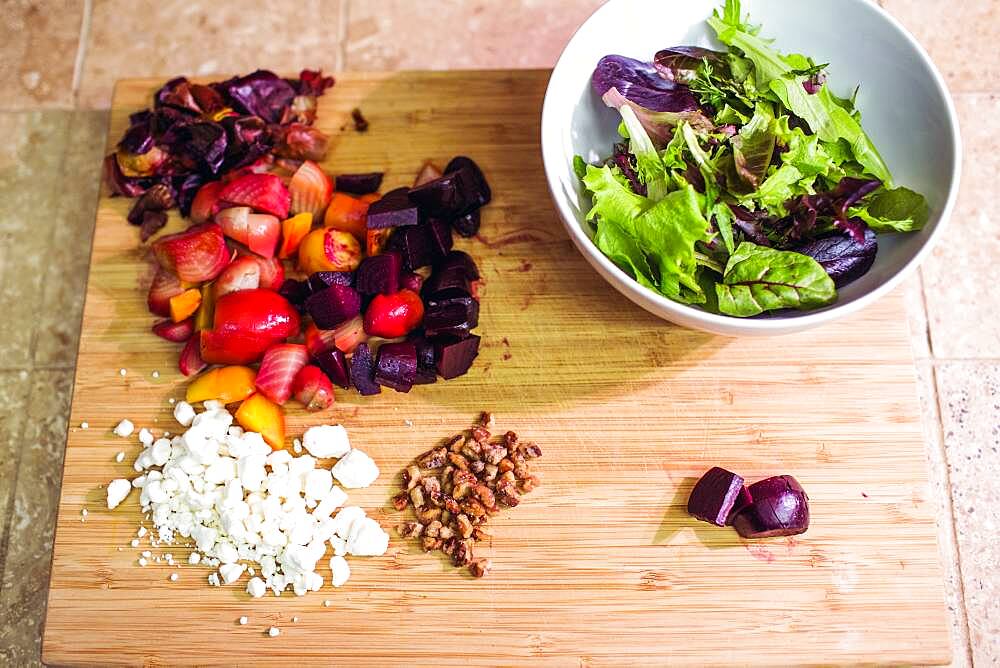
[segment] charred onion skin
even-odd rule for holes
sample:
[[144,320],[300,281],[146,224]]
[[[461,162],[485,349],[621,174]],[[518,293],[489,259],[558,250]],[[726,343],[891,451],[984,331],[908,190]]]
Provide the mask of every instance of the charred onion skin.
[[795,535],[803,533],[808,529],[810,516],[807,494],[795,478],[789,475],[781,475],[762,480],[749,486],[748,490],[752,501],[733,517],[732,524],[741,537],[752,539]]

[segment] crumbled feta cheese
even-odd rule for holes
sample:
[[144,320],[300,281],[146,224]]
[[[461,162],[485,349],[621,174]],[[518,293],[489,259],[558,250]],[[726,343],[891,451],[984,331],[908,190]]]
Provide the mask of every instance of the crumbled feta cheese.
[[146,550],[141,553],[141,556],[147,558],[151,558],[152,554],[150,550]]
[[189,555],[188,562],[189,564],[194,565],[198,564],[201,560],[201,556],[199,552],[194,551]]
[[258,577],[252,577],[247,584],[247,593],[254,598],[260,598],[264,596],[266,592],[266,586],[263,580]]
[[172,573],[169,577],[169,581],[175,582],[179,580],[179,574],[177,573]]
[[120,368],[119,371],[120,376],[125,377],[127,374],[127,370],[124,368]]
[[379,556],[385,553],[388,547],[389,536],[374,519],[366,517],[353,523],[347,541],[347,553],[358,556]]
[[218,572],[213,572],[207,578],[209,585],[214,586],[220,586],[221,582],[220,581]]
[[303,450],[302,441],[296,437],[293,441],[293,450],[296,454],[300,454]]
[[86,508],[82,508],[81,513],[82,519],[85,519],[89,513],[89,512]]
[[153,370],[151,373],[152,378],[156,379],[160,377],[160,373],[157,370]]
[[129,419],[122,419],[114,429],[113,433],[120,437],[125,438],[131,435],[134,430],[134,425]]
[[124,451],[120,451],[115,457],[115,461],[118,463],[122,463],[124,461],[125,457],[125,453]]
[[224,584],[230,584],[238,580],[245,570],[245,565],[241,564],[227,563],[223,563],[219,568],[219,573]]
[[247,625],[249,620],[247,616],[241,616],[238,621],[240,625]]
[[109,510],[116,508],[128,495],[132,488],[132,483],[126,479],[115,479],[108,484],[107,489],[107,506]]
[[299,621],[299,617],[297,616],[293,616],[291,619],[292,623],[296,623]]
[[281,634],[280,633],[280,629],[277,627],[273,627],[273,626],[268,629],[268,635],[271,637],[276,637]]
[[370,456],[359,450],[353,449],[341,458],[332,469],[332,475],[347,489],[369,487],[379,476],[379,469]]
[[192,406],[184,401],[176,403],[173,413],[175,420],[183,426],[187,427],[191,424],[195,417],[195,412]]
[[323,604],[325,608],[326,607],[331,607],[332,605],[332,601],[328,599],[329,600],[325,600]]
[[144,526],[140,526],[138,530],[137,531],[137,537],[140,538],[144,537],[148,532],[148,531]]
[[315,457],[324,458],[340,458],[349,452],[351,448],[346,429],[341,425],[319,425],[307,429],[303,437],[303,445],[308,452]]
[[138,565],[141,567],[145,567],[148,563],[146,558],[140,557],[138,560]]
[[138,439],[144,446],[149,447],[155,440],[153,435],[151,431],[144,427],[139,430]]
[[80,429],[85,430],[89,429],[89,423],[85,421],[84,421],[80,423]]
[[339,587],[346,583],[350,576],[350,569],[346,559],[342,556],[332,556],[329,562],[329,566],[332,573],[331,581],[331,585],[335,587]]
[[136,548],[140,546],[140,542],[138,538],[131,540],[130,544],[132,548]]

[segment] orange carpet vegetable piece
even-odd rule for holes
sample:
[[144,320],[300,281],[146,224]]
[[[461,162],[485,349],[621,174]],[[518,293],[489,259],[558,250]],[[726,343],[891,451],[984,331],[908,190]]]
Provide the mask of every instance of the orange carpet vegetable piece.
[[201,290],[192,288],[184,291],[180,294],[170,298],[169,304],[171,319],[175,322],[181,322],[194,314],[198,309],[202,301]]
[[324,222],[326,227],[351,233],[356,238],[361,242],[365,239],[367,227],[367,213],[370,202],[339,192],[334,192],[326,211]]
[[244,400],[255,392],[256,371],[246,366],[226,366],[212,369],[203,373],[188,384],[185,400],[189,403],[201,402],[209,400],[218,400],[225,404],[229,404]]
[[282,222],[282,239],[278,255],[279,258],[284,259],[289,257],[296,252],[303,238],[308,234],[312,227],[313,221],[313,214],[310,212],[302,212]]
[[259,393],[254,393],[244,400],[235,414],[235,419],[245,430],[260,433],[264,440],[275,450],[285,449],[285,421],[283,409]]
[[378,193],[368,193],[359,197],[360,200],[369,204],[373,203],[381,198],[381,195]]

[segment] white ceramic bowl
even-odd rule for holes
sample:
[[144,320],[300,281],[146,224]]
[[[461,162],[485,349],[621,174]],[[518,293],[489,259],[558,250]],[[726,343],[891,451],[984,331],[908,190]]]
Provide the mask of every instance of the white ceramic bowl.
[[603,55],[618,54],[649,61],[662,48],[677,45],[701,45],[723,50],[704,21],[723,0],[609,0],[580,27],[565,48],[549,80],[542,113],[541,144],[545,173],[555,204],[572,240],[595,269],[623,295],[652,313],[683,326],[731,336],[783,334],[808,329],[860,310],[894,288],[926,256],[950,215],[957,194],[961,164],[961,147],[955,110],[941,75],[915,39],[894,19],[869,0],[743,0],[743,9],[781,51],[807,54],[820,63],[830,62],[828,81],[838,95],[848,96],[857,84],[861,85],[857,101],[865,128],[889,166],[896,182],[924,194],[930,205],[930,220],[920,233],[880,235],[876,263],[864,277],[839,290],[837,302],[823,309],[745,319],[713,314],[668,299],[639,285],[598,250],[584,217],[590,203],[572,169],[573,155],[580,154],[589,162],[607,157],[617,136],[618,112],[609,108],[593,93],[589,82],[595,65]]

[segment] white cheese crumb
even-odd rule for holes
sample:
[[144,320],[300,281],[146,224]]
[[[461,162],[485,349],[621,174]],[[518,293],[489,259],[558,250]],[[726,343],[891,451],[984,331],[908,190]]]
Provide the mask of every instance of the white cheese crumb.
[[260,598],[264,596],[266,592],[266,586],[263,580],[258,577],[252,577],[247,584],[247,593],[254,598]]
[[147,562],[146,558],[139,558],[138,560],[138,564],[141,568],[146,566],[148,562]]
[[[108,485],[106,490],[107,494],[107,506],[109,510],[116,508],[128,495],[132,488],[132,482],[126,479],[122,478],[111,481]],[[86,509],[84,513],[86,516]]]
[[170,398],[168,398],[168,403],[171,405],[175,404],[176,400],[172,397]]
[[172,573],[169,577],[169,581],[175,582],[179,580],[179,574],[177,573]]
[[297,454],[301,454],[303,450],[302,441],[296,437],[293,441],[293,451]]
[[136,538],[131,541],[130,544],[132,548],[136,548],[139,547],[140,543],[139,539]]
[[156,379],[160,377],[160,373],[156,370],[153,370],[151,374],[152,378]]
[[412,427],[414,426],[414,422],[410,419],[406,419],[405,418],[404,423],[407,427]]
[[331,607],[332,605],[332,601],[328,599],[323,602],[324,607]]
[[280,633],[280,629],[277,627],[273,627],[273,626],[269,628],[267,633],[271,637],[276,637],[281,634]]
[[201,554],[195,551],[190,554],[188,559],[188,563],[192,565],[197,565],[201,560]]
[[127,370],[124,368],[120,368],[119,371],[120,376],[125,377],[127,374]]
[[359,450],[353,449],[343,456],[332,469],[332,475],[347,489],[369,487],[379,476],[379,469],[370,456]]
[[350,569],[346,559],[342,556],[332,556],[329,563],[332,574],[331,581],[331,585],[335,587],[339,587],[346,583],[350,576]]
[[124,461],[125,457],[125,453],[124,451],[120,451],[115,457],[115,461],[118,463],[122,463]]
[[81,515],[85,518],[89,513],[89,511],[85,508],[84,507],[81,511]]
[[144,427],[139,430],[138,439],[144,446],[149,447],[155,440],[153,435],[151,431]]
[[213,571],[208,577],[208,582],[210,586],[220,586],[219,574]]
[[308,452],[315,457],[324,458],[340,458],[349,452],[351,448],[346,429],[341,425],[319,425],[307,429],[303,436],[303,445]]
[[219,573],[224,584],[231,584],[239,579],[246,567],[242,564],[234,563],[224,563],[219,568]]
[[241,616],[238,621],[240,625],[247,625],[249,620],[247,616]]
[[122,419],[114,429],[113,431],[118,437],[126,438],[132,434],[134,430],[134,425],[129,419]]
[[152,555],[150,550],[146,550],[141,553],[141,556],[147,558],[147,559],[151,557]]
[[80,429],[85,430],[89,429],[89,423],[85,421],[84,421],[80,423]]
[[148,532],[148,531],[145,526],[140,526],[137,531],[137,537],[140,538],[144,537]]
[[299,621],[299,617],[298,616],[293,616],[291,619],[292,624],[293,623],[297,623]]
[[187,427],[191,425],[195,417],[195,411],[191,405],[184,401],[179,401],[174,408],[173,413],[175,420],[183,426]]

